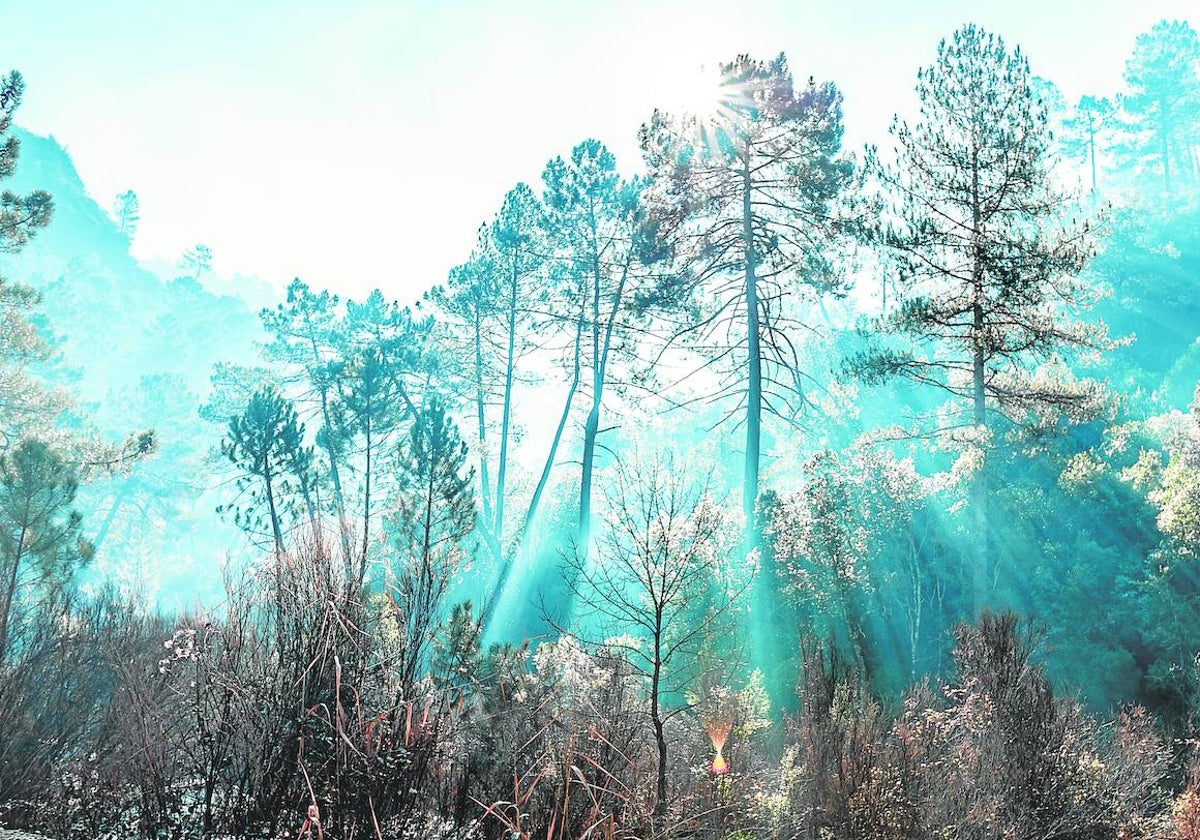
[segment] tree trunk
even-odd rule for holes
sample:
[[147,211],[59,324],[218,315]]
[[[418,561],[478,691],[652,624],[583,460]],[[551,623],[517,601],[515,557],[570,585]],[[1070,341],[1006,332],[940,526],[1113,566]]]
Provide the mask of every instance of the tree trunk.
[[489,471],[486,454],[485,393],[484,388],[482,342],[482,318],[477,306],[474,313],[475,391],[475,396],[478,430],[478,451],[480,455],[480,473],[481,501],[484,521],[491,523],[493,517]]
[[98,551],[103,544],[124,502],[130,491],[130,486],[134,479],[131,475],[123,480],[120,488],[114,497],[112,504],[92,542],[93,551]]
[[488,458],[486,452],[486,394],[484,384],[484,373],[482,343],[483,320],[477,305],[474,314],[475,387],[475,397],[478,431],[479,474],[481,493],[482,516],[479,525],[480,535],[491,554],[494,563],[499,567],[502,562],[502,552],[501,545],[491,530],[494,520]]
[[371,506],[371,480],[372,458],[372,429],[371,414],[373,407],[369,398],[366,405],[365,444],[364,483],[362,540],[356,575],[356,582],[360,590],[365,580],[370,530]]
[[[283,634],[285,630],[283,625],[285,612],[283,592],[283,548],[281,527],[274,496],[271,469],[268,455],[264,453],[262,463],[262,474],[268,506],[274,542],[273,553],[274,568],[277,632]],[[279,649],[281,668],[284,651],[282,645]]]
[[743,229],[742,234],[745,257],[745,289],[746,299],[748,370],[748,387],[746,425],[746,442],[744,468],[743,506],[748,534],[757,535],[755,512],[758,493],[760,447],[761,443],[762,364],[760,341],[760,317],[756,283],[756,257],[753,238],[750,154],[748,148],[744,157],[743,185]]
[[428,467],[429,472],[425,489],[422,542],[419,561],[419,572],[412,581],[413,592],[409,603],[405,604],[408,614],[406,618],[408,637],[405,641],[402,681],[406,694],[415,683],[419,674],[429,633],[435,619],[436,604],[434,595],[432,530],[434,514],[436,459],[434,455]]
[[313,370],[322,378],[319,388],[322,421],[325,433],[323,437],[325,444],[324,448],[329,461],[329,471],[334,494],[335,512],[338,518],[338,527],[341,537],[347,575],[350,571],[353,555],[350,536],[347,526],[345,505],[338,463],[328,396],[328,387],[320,370],[323,364],[314,329],[306,307],[304,313],[306,329],[313,360]]
[[22,527],[8,576],[3,593],[0,593],[0,665],[4,664],[6,658],[9,635],[9,624],[11,617],[11,610],[19,580],[20,567],[23,558],[27,531],[27,527]]
[[596,443],[598,435],[600,412],[600,401],[594,391],[592,404],[585,422],[584,431],[580,488],[579,514],[577,526],[577,540],[579,548],[585,557],[590,550],[591,517],[592,519],[591,502]]
[[495,502],[495,515],[493,529],[495,539],[503,552],[504,538],[503,529],[504,525],[505,489],[507,469],[507,452],[509,439],[511,416],[511,403],[515,358],[515,340],[518,291],[518,281],[514,255],[510,278],[510,296],[508,314],[508,338],[501,432],[501,441],[497,471],[497,481]]
[[275,501],[269,457],[264,453],[262,464],[262,474],[272,530],[275,553],[277,557],[283,553],[282,535],[280,522]]
[[630,268],[628,263],[623,266],[621,277],[612,298],[612,306],[601,342],[599,338],[599,263],[597,259],[594,269],[595,293],[593,299],[593,382],[592,405],[585,423],[580,490],[579,518],[577,529],[577,539],[580,550],[586,555],[590,550],[591,516],[591,502],[595,455],[607,368],[613,333],[620,308]]
[[[536,517],[544,491],[548,483],[561,439],[572,408],[574,395],[577,391],[581,368],[581,338],[583,319],[582,312],[579,318],[575,341],[574,364],[573,374],[558,425],[552,438],[547,457],[524,519],[518,539],[519,553],[524,551],[527,537]],[[511,573],[512,563],[500,561],[498,578],[484,606],[482,622],[485,626],[490,625],[505,589]]]
[[[984,270],[981,237],[982,219],[979,186],[979,167],[977,150],[972,152],[972,172],[973,256],[972,273],[973,295],[972,310],[973,322],[972,409],[974,425],[981,435],[987,429],[986,404],[986,368]],[[988,537],[986,463],[980,464],[972,483],[972,504],[974,515],[976,554],[972,578],[973,611],[977,616],[985,604],[987,596],[990,558]]]
[[660,701],[662,672],[661,649],[664,632],[662,610],[660,606],[656,608],[654,638],[654,654],[651,684],[651,715],[657,749],[656,801],[652,814],[652,825],[655,836],[660,835],[664,826],[667,808],[667,747],[665,739],[664,722],[661,714]]
[[558,425],[552,438],[550,447],[540,476],[534,491],[521,529],[520,542],[523,544],[536,517],[541,499],[550,477],[558,448],[573,405],[573,400],[578,388],[581,372],[581,334],[584,319],[581,312],[578,323],[574,346],[574,359],[572,376]]

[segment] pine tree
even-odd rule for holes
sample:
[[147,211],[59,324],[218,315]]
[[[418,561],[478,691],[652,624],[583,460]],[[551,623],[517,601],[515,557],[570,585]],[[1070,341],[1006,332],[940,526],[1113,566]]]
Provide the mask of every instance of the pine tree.
[[394,449],[395,438],[405,420],[416,418],[418,410],[414,393],[436,368],[436,354],[428,348],[433,320],[414,316],[409,309],[387,301],[378,289],[361,302],[347,301],[345,317],[337,329],[342,358],[337,362],[339,394],[335,414],[340,428],[337,435],[350,456],[352,450],[357,457],[351,462],[357,477],[357,495],[360,500],[361,532],[352,587],[356,592],[365,578],[369,543],[378,501],[386,495],[379,489],[390,465],[388,453]]
[[[545,285],[538,283],[546,266],[545,217],[541,201],[530,187],[522,182],[508,192],[494,220],[480,228],[477,245],[468,262],[452,270],[447,285],[433,290],[429,297],[463,333],[453,329],[443,334],[450,350],[446,355],[474,406],[482,513],[476,525],[497,569],[497,586],[484,607],[485,623],[495,609],[512,567],[514,549],[519,549],[529,516],[514,529],[511,523],[510,446],[518,431],[514,412],[516,389],[522,378],[521,362],[537,345],[535,330],[544,324]],[[498,403],[500,411],[498,423],[494,410]],[[493,430],[499,440],[492,443]]]
[[438,396],[427,397],[415,419],[398,455],[398,495],[388,525],[393,555],[386,585],[397,607],[405,649],[400,667],[404,686],[411,686],[429,665],[432,632],[441,620],[444,596],[467,555],[463,544],[473,531],[477,514],[472,488],[474,473],[467,465],[467,448]]
[[264,347],[266,358],[284,365],[285,382],[300,385],[311,400],[316,402],[317,427],[314,440],[324,456],[323,465],[332,492],[333,514],[337,524],[348,577],[353,574],[350,565],[355,554],[349,527],[345,466],[349,445],[341,413],[340,396],[345,386],[342,380],[345,373],[345,342],[340,323],[338,297],[327,291],[315,292],[298,278],[288,286],[286,301],[273,309],[264,309],[260,314],[264,328],[274,339]]
[[[0,253],[14,253],[20,250],[37,231],[49,223],[53,210],[53,202],[49,194],[41,190],[35,190],[22,197],[6,190],[0,193]],[[22,99],[25,86],[21,75],[15,71],[0,79],[0,180],[11,177],[15,169],[19,148],[19,140],[11,134],[13,116]]]
[[119,232],[128,239],[132,240],[136,234],[137,227],[140,220],[140,206],[138,198],[134,190],[127,190],[117,196],[114,202],[114,215],[117,222]]
[[16,609],[28,599],[21,596],[65,585],[92,556],[92,548],[81,535],[82,517],[73,508],[79,480],[71,467],[44,442],[26,439],[9,451],[0,452],[0,665],[4,664],[16,636]]
[[[555,158],[544,169],[546,219],[552,253],[560,270],[556,303],[561,306],[560,318],[575,337],[568,351],[571,383],[555,442],[567,421],[572,398],[579,388],[590,398],[583,433],[577,533],[577,544],[586,550],[589,537],[597,444],[606,389],[611,385],[614,356],[634,317],[630,300],[646,280],[644,264],[652,259],[643,243],[644,213],[640,197],[645,185],[640,179],[624,180],[618,173],[614,156],[600,141],[587,140],[572,149],[569,159]],[[556,447],[552,448],[535,496],[544,488]],[[531,503],[530,518],[536,514],[536,501]]]
[[506,532],[505,521],[509,467],[509,447],[513,434],[513,400],[518,360],[529,348],[523,333],[528,318],[529,299],[535,294],[530,284],[544,263],[542,203],[527,185],[519,184],[506,195],[500,211],[490,228],[489,247],[492,253],[490,265],[495,274],[499,292],[497,312],[504,342],[503,357],[502,413],[493,505],[493,521],[489,523],[494,541],[503,550]]
[[756,61],[744,55],[720,67],[720,108],[716,114],[673,116],[657,111],[639,133],[640,144],[655,185],[655,199],[663,214],[674,220],[681,254],[690,262],[690,276],[678,284],[677,296],[701,308],[680,307],[684,315],[669,343],[685,338],[704,355],[706,368],[719,368],[723,378],[717,396],[733,399],[745,431],[743,507],[748,523],[753,523],[758,495],[763,412],[791,421],[804,401],[804,383],[794,342],[796,323],[788,301],[804,288],[816,294],[843,290],[846,282],[831,260],[831,246],[845,227],[838,215],[838,203],[851,184],[852,164],[842,156],[842,94],[831,84],[795,86],[784,55],[769,61]]
[[227,436],[221,443],[221,452],[242,474],[236,483],[245,500],[233,508],[235,522],[253,537],[267,532],[277,556],[285,550],[284,535],[301,502],[311,518],[315,516],[312,494],[312,449],[303,444],[304,427],[298,420],[294,407],[274,388],[264,388],[252,396],[243,414],[230,420]]
[[[904,300],[879,326],[884,332],[905,337],[911,342],[874,347],[851,360],[851,368],[871,381],[899,377],[943,390],[954,399],[952,410],[940,416],[938,431],[967,428],[976,444],[984,444],[1001,419],[1014,420],[1081,412],[1094,406],[1097,391],[1043,366],[1061,354],[1104,346],[1103,329],[1071,319],[1072,312],[1088,299],[1076,276],[1090,254],[1087,224],[1073,226],[1060,218],[1070,199],[1057,191],[1047,167],[1047,110],[1032,91],[1028,62],[1019,50],[1009,50],[1001,39],[971,24],[941,42],[935,64],[919,70],[917,88],[922,118],[913,126],[895,119],[896,163],[888,166],[874,153],[869,166],[886,193],[887,208],[875,232],[895,270]],[[973,583],[977,607],[989,586],[984,470],[979,470],[975,487],[976,537],[980,550]]]
[[1089,164],[1091,192],[1096,195],[1098,187],[1098,156],[1103,150],[1113,131],[1114,109],[1112,102],[1107,98],[1083,95],[1073,110],[1073,114],[1064,121],[1065,132],[1064,143],[1068,152],[1083,159]]
[[469,395],[475,429],[473,453],[478,463],[479,489],[483,527],[481,531],[497,562],[501,554],[500,546],[491,539],[490,524],[494,518],[490,464],[491,445],[488,432],[494,427],[487,410],[494,400],[497,381],[504,381],[500,361],[504,355],[504,343],[499,341],[493,323],[498,313],[500,285],[487,255],[486,227],[480,230],[480,244],[468,261],[451,269],[446,284],[437,286],[426,297],[438,310],[438,323],[445,327],[437,332],[439,341],[448,351],[444,354],[451,363],[442,376],[455,377],[462,382],[462,390]]
[[211,270],[213,255],[211,249],[206,244],[197,244],[185,252],[180,259],[179,265],[193,281],[197,281],[206,272]]
[[1121,105],[1130,118],[1137,135],[1135,148],[1144,156],[1154,159],[1162,174],[1164,191],[1169,197],[1173,190],[1173,173],[1180,169],[1185,176],[1194,181],[1196,177],[1195,147],[1200,138],[1200,38],[1187,22],[1163,20],[1137,38],[1134,50],[1126,64],[1124,78],[1129,90],[1121,99]]
[[[0,451],[15,445],[22,436],[36,431],[53,422],[53,416],[67,407],[69,400],[65,394],[48,390],[29,373],[29,366],[48,357],[49,348],[31,319],[41,299],[35,290],[0,277],[0,383]],[[0,196],[0,253],[15,253],[49,223],[54,203],[47,193],[38,190],[22,197],[6,190]],[[22,99],[25,81],[15,71],[0,80],[0,180],[10,177],[15,170],[20,143],[11,133],[13,116]]]

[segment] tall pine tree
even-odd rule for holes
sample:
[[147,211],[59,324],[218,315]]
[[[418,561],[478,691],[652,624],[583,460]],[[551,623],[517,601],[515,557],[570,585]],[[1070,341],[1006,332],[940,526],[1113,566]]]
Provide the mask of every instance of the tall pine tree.
[[[1019,49],[1009,50],[1001,39],[970,24],[940,43],[935,63],[918,71],[920,118],[913,127],[897,118],[891,130],[896,142],[894,165],[871,156],[871,170],[886,192],[886,206],[876,233],[894,269],[904,300],[879,326],[908,340],[874,347],[856,358],[851,366],[872,380],[900,377],[944,390],[953,398],[951,409],[939,415],[937,431],[965,430],[980,452],[1002,421],[1082,410],[1097,397],[1093,388],[1048,371],[1044,364],[1060,354],[1103,345],[1103,328],[1071,319],[1070,313],[1087,298],[1076,276],[1090,254],[1086,224],[1072,227],[1061,215],[1072,203],[1057,190],[1047,164],[1048,133],[1046,108],[1032,90],[1029,64]],[[974,500],[977,555],[971,585],[976,608],[986,599],[992,577],[985,510],[986,468],[975,471]]]
[[690,272],[676,292],[692,306],[684,306],[671,341],[686,340],[721,377],[716,396],[730,399],[737,407],[730,412],[745,429],[743,509],[752,527],[758,494],[764,412],[791,421],[805,397],[795,344],[796,322],[788,301],[804,288],[817,293],[843,289],[845,282],[830,258],[830,245],[842,227],[836,205],[852,180],[852,164],[842,156],[842,95],[831,83],[796,86],[783,54],[770,61],[758,61],[744,55],[720,67],[719,105],[714,113],[671,115],[657,111],[640,132],[641,147],[655,184],[655,199],[665,215],[676,220],[680,253],[690,262]]

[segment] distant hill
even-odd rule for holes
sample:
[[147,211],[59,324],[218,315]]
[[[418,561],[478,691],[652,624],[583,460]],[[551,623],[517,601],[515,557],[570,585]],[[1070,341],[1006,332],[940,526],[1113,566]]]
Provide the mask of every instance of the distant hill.
[[[88,194],[67,152],[55,139],[18,131],[21,147],[15,175],[4,186],[18,193],[41,188],[52,194],[55,206],[52,222],[18,255],[0,255],[0,275],[35,287],[43,293],[42,318],[58,355],[47,376],[72,389],[102,433],[116,438],[140,428],[154,428],[159,438],[159,453],[128,476],[105,480],[85,489],[80,500],[89,536],[97,545],[95,576],[142,588],[165,604],[188,605],[199,596],[211,597],[218,581],[218,552],[239,542],[236,530],[218,519],[219,487],[209,460],[223,430],[200,419],[196,410],[209,393],[211,368],[217,361],[252,364],[262,332],[256,310],[266,303],[262,281],[245,281],[254,300],[253,307],[236,294],[216,294],[202,278],[169,275],[169,266],[144,267],[130,253],[130,242],[110,215]],[[217,280],[211,285],[230,288],[229,281]]]
[[[16,173],[6,185],[18,193],[34,189],[48,190],[56,204],[50,227],[40,232],[19,255],[0,259],[0,272],[44,292],[44,311],[51,331],[62,339],[63,362],[79,371],[79,394],[85,399],[101,399],[109,390],[134,384],[142,375],[169,372],[181,375],[196,392],[205,391],[213,362],[249,360],[255,356],[254,343],[261,336],[256,310],[264,304],[263,283],[253,283],[254,308],[237,295],[212,293],[207,282],[185,277],[164,277],[169,266],[143,267],[129,252],[130,243],[108,213],[88,194],[67,152],[53,139],[18,131],[21,147]],[[212,283],[228,287],[228,280]]]

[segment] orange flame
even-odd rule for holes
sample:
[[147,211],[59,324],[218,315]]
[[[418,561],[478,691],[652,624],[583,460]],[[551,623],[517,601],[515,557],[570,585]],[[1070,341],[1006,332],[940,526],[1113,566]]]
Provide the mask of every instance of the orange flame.
[[728,773],[728,764],[722,753],[732,727],[732,721],[721,719],[712,719],[705,724],[706,731],[709,736],[716,754],[712,763],[711,770],[714,775],[722,775]]

